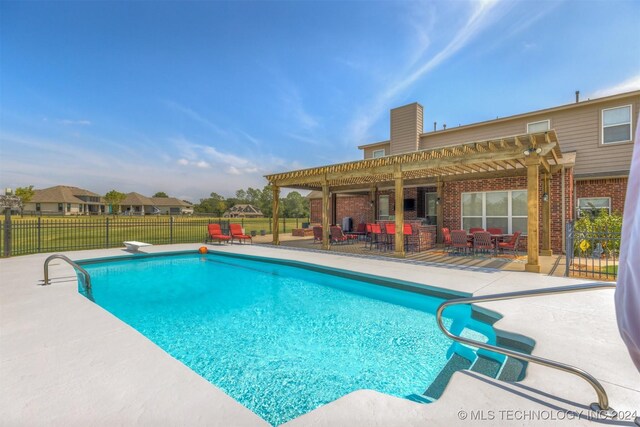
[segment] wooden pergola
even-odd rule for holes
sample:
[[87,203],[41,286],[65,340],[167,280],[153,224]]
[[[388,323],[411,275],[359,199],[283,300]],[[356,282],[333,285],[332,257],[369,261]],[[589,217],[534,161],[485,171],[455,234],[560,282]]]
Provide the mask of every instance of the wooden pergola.
[[[562,155],[555,130],[533,133],[480,141],[377,158],[330,165],[267,175],[267,179],[273,187],[273,244],[279,245],[278,216],[279,193],[281,187],[322,191],[322,205],[323,249],[329,249],[329,214],[331,193],[359,190],[368,190],[373,198],[378,187],[392,184],[395,190],[395,250],[397,256],[404,256],[403,232],[404,220],[404,185],[436,185],[438,197],[443,201],[443,183],[449,181],[491,178],[526,175],[527,179],[528,208],[527,247],[528,258],[525,271],[539,272],[539,215],[540,173],[543,177],[543,192],[550,194],[550,176],[562,167]],[[549,198],[543,202],[542,219],[542,255],[551,255],[550,214]],[[442,204],[438,204],[438,230],[442,229]]]

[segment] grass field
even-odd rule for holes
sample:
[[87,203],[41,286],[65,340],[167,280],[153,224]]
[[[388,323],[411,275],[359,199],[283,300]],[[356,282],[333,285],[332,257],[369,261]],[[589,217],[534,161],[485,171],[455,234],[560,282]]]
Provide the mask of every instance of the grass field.
[[[270,235],[272,231],[272,220],[268,218],[220,218],[197,216],[130,216],[105,216],[53,217],[13,216],[11,223],[11,255],[19,255],[43,252],[120,247],[123,241],[134,240],[157,244],[186,243],[203,242],[207,235],[207,224],[212,223],[221,223],[224,230],[228,222],[241,224],[247,234],[264,232]],[[300,228],[303,222],[308,222],[308,218],[284,218],[279,220],[279,229],[281,233],[290,232],[294,228]],[[0,252],[4,257],[5,249],[5,221],[0,228]]]

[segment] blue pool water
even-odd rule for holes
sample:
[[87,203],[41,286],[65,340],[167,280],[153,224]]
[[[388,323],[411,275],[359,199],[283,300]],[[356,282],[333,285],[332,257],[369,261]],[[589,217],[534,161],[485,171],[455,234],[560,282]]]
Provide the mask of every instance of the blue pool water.
[[[96,303],[136,329],[168,353],[272,424],[278,425],[356,390],[370,389],[400,397],[423,393],[447,362],[452,342],[438,330],[434,314],[441,299],[296,267],[219,255],[182,254],[83,264],[92,277],[92,297]],[[467,306],[446,313],[467,328],[465,334],[479,334],[473,329],[486,333],[488,325],[472,320]],[[452,318],[444,320],[448,327],[452,327]]]

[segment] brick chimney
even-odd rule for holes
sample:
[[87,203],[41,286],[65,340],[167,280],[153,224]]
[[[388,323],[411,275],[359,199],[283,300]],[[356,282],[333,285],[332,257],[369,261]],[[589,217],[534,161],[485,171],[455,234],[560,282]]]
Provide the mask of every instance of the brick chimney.
[[390,115],[390,153],[391,155],[417,151],[419,146],[419,136],[423,131],[423,106],[417,103],[413,103],[405,106],[392,109]]

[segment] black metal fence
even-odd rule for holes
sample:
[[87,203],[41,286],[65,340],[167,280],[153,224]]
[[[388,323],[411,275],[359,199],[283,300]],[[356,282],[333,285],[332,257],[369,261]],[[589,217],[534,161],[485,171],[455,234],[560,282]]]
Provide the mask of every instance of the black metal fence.
[[600,280],[616,280],[618,272],[618,263],[621,235],[620,231],[612,231],[606,228],[585,231],[581,230],[576,230],[575,223],[570,221],[566,225],[566,263],[565,276],[592,278]]
[[[207,236],[207,225],[211,223],[219,223],[224,234],[228,233],[230,223],[240,223],[247,234],[256,235],[272,234],[272,218],[234,218],[230,219],[179,217],[98,217],[62,218],[54,219],[44,218],[24,219],[5,217],[5,221],[0,221],[0,253],[3,257],[48,252],[122,247],[124,241],[141,241],[153,244],[193,243],[204,242]],[[299,228],[304,219],[293,219],[281,218],[279,222],[279,230],[283,233],[294,228]]]

